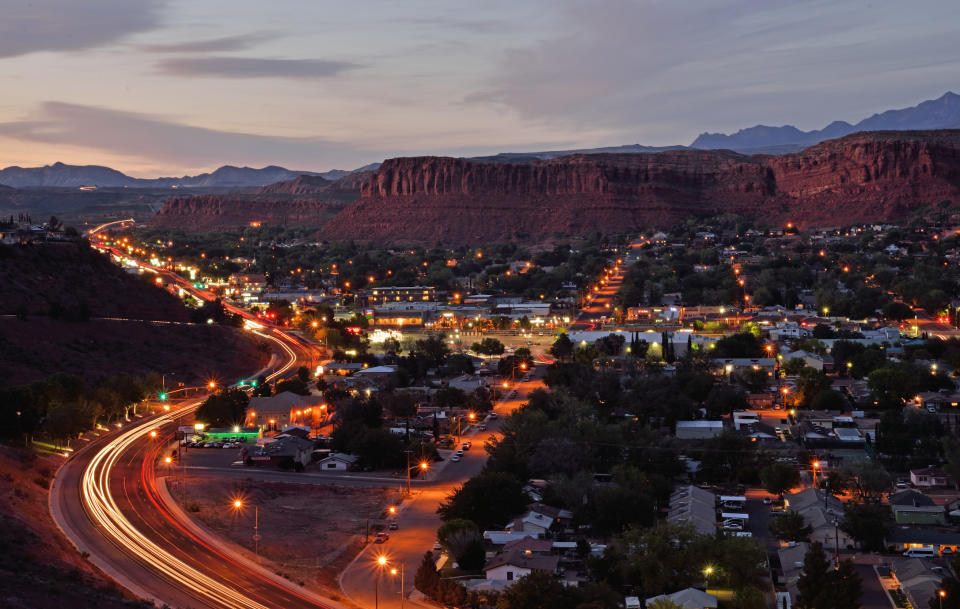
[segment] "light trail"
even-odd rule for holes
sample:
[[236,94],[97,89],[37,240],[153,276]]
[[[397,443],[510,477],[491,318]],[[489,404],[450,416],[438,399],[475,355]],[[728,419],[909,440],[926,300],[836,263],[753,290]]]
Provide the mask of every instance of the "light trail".
[[[114,499],[110,486],[111,471],[123,453],[135,443],[148,436],[153,425],[142,425],[113,440],[95,455],[84,472],[81,482],[81,495],[90,517],[120,548],[191,592],[199,599],[206,599],[217,605],[232,609],[265,609],[269,608],[193,568],[168,552],[149,539],[133,526],[122,512]],[[173,422],[183,412],[173,412],[156,417],[155,423],[161,425]],[[196,402],[185,407],[194,409],[201,402]]]
[[[126,451],[149,436],[150,432],[160,426],[173,423],[186,412],[194,410],[202,403],[199,399],[174,411],[157,416],[150,425],[144,425],[134,428],[111,441],[93,456],[83,473],[80,485],[81,499],[91,521],[123,551],[184,589],[197,600],[228,609],[271,609],[254,599],[189,565],[155,543],[133,525],[120,508],[113,495],[110,484],[114,467]],[[275,343],[289,356],[286,363],[266,378],[271,381],[290,371],[298,362],[297,353],[281,339],[264,332],[252,331],[259,336]],[[148,451],[145,458],[150,461],[150,476],[140,471],[145,484],[157,484],[153,467],[157,455],[156,451]],[[277,335],[292,342],[292,338],[278,330],[272,329]],[[168,513],[164,513],[168,520],[182,529],[181,525]],[[221,555],[225,559],[234,563],[229,557]],[[212,550],[204,541],[198,540]],[[253,574],[263,581],[271,582]]]

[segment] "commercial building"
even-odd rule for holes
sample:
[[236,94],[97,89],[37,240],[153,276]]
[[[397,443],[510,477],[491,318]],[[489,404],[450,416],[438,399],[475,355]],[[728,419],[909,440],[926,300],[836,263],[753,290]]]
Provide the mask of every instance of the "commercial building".
[[368,297],[368,306],[380,306],[392,302],[434,301],[436,297],[436,291],[434,287],[430,286],[404,286],[400,287],[383,287],[373,288]]

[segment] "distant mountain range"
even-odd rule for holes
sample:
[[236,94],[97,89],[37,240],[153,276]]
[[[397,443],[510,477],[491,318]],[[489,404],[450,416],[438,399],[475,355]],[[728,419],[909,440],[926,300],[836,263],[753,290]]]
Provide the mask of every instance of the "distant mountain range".
[[518,163],[524,163],[536,160],[547,160],[575,154],[599,154],[603,153],[622,154],[657,153],[672,150],[685,149],[685,146],[671,146],[655,147],[636,144],[586,149],[579,149],[533,152],[509,153],[500,153],[490,156],[470,157],[465,160],[477,162]]
[[[688,149],[728,149],[744,154],[790,154],[826,140],[841,138],[856,132],[952,129],[960,129],[960,95],[949,91],[937,99],[925,101],[913,107],[882,112],[853,124],[836,120],[820,130],[803,131],[791,125],[777,126],[758,125],[729,134],[703,133],[689,146],[673,146],[653,147],[636,144],[596,148],[529,152],[507,152],[486,156],[471,157],[464,160],[481,163],[526,163],[549,160],[575,154],[649,154]],[[148,179],[134,178],[108,167],[67,165],[59,162],[45,167],[25,168],[14,166],[0,170],[0,184],[17,188],[94,186],[102,187],[153,188],[193,187],[218,188],[258,188],[273,184],[295,180],[298,176],[317,176],[333,182],[349,175],[378,170],[381,163],[374,163],[352,170],[333,170],[325,172],[293,171],[275,165],[258,169],[225,165],[212,172],[189,176]]]
[[247,167],[223,166],[212,172],[191,176],[148,179],[134,178],[112,168],[94,165],[80,166],[57,163],[43,167],[27,168],[13,166],[0,170],[0,184],[16,188],[49,187],[74,187],[87,186],[141,188],[206,187],[241,188],[258,187],[294,179],[301,175],[319,176],[329,180],[335,180],[358,171],[376,169],[380,164],[372,164],[353,171],[333,170],[326,172],[294,171],[276,166],[269,166],[259,169]]
[[948,92],[939,98],[923,102],[913,107],[886,111],[852,124],[842,121],[835,121],[820,130],[804,131],[790,125],[778,127],[759,125],[741,130],[729,135],[720,133],[702,133],[689,147],[700,149],[728,149],[747,154],[755,153],[782,154],[794,152],[826,140],[843,137],[852,133],[866,131],[955,129],[960,128],[960,95]]

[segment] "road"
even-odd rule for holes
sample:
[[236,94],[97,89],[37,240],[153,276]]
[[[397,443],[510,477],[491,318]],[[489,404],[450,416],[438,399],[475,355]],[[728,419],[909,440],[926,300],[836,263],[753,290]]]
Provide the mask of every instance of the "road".
[[[192,400],[157,416],[145,418],[124,428],[103,435],[73,456],[58,472],[50,497],[50,509],[57,524],[82,552],[87,552],[92,562],[134,593],[157,602],[180,608],[247,609],[322,607],[341,607],[338,603],[318,596],[260,567],[229,553],[213,539],[203,538],[181,523],[166,505],[157,489],[156,466],[164,440],[171,437],[180,417],[193,411],[201,400]],[[287,356],[285,364],[267,378],[277,378],[295,369],[305,355],[298,342],[281,345]],[[285,341],[264,332],[264,338],[280,343]],[[158,431],[158,439],[151,438],[150,431]]]
[[[383,544],[371,544],[360,553],[355,561],[345,569],[340,578],[341,588],[351,600],[364,607],[400,608],[401,604],[399,569],[403,566],[403,590],[408,598],[413,589],[414,577],[426,551],[431,550],[437,529],[442,523],[436,512],[437,508],[454,489],[471,477],[480,473],[488,457],[483,445],[498,431],[503,418],[526,401],[526,396],[533,390],[544,386],[542,380],[546,367],[537,367],[533,372],[531,380],[516,382],[517,398],[496,403],[495,410],[499,418],[489,423],[487,431],[474,430],[462,439],[472,441],[471,450],[465,451],[463,461],[456,463],[446,460],[431,481],[419,486],[413,490],[413,499],[402,506],[397,518],[399,529],[391,532],[390,540]],[[386,567],[379,567],[377,558],[383,555],[387,560]],[[398,570],[397,575],[390,575],[392,567]]]

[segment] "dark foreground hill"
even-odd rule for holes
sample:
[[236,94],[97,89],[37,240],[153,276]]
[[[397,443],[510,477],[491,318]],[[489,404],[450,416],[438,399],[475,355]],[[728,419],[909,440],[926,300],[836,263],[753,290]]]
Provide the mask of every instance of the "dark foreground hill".
[[198,384],[213,378],[232,381],[249,375],[259,369],[270,355],[246,333],[226,326],[189,323],[190,315],[178,298],[151,284],[148,279],[127,273],[82,242],[37,244],[28,246],[0,246],[0,387],[30,383],[57,372],[77,373],[90,383],[121,372],[140,377],[150,372],[168,373],[172,383]]

